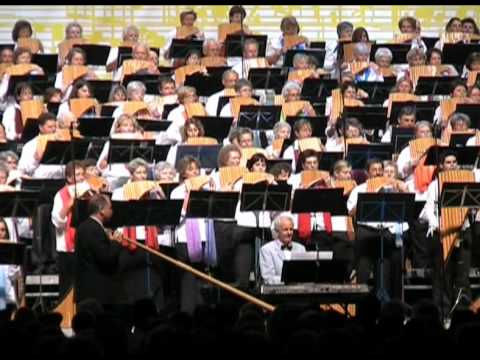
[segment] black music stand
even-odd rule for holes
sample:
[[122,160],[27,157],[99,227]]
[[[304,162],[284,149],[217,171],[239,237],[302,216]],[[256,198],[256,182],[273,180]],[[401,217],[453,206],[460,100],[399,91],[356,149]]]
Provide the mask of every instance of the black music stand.
[[[384,276],[383,271],[384,253],[383,222],[394,222],[398,223],[411,222],[415,217],[415,194],[411,193],[359,193],[356,214],[356,222],[378,222],[382,223],[380,230],[380,257],[378,261],[378,269],[379,273],[377,287],[377,297],[382,304],[389,301],[390,297],[384,286]],[[403,299],[403,276],[402,278],[402,301]],[[401,258],[403,259],[403,244],[402,247],[402,254]]]
[[343,159],[343,157],[344,153],[340,151],[341,152],[323,152],[323,151],[318,153],[319,163],[319,170],[323,170],[325,171],[332,172],[333,170],[334,164],[339,160]]
[[236,209],[239,199],[239,192],[227,192],[205,191],[191,191],[187,207],[186,216],[188,218],[207,218],[205,219],[227,218],[234,219]]
[[57,192],[65,185],[65,179],[35,179],[23,178],[21,182],[21,189],[25,191],[38,193],[38,205],[45,203],[50,203],[54,197]]
[[218,102],[217,106],[217,110],[216,115],[219,116],[221,112],[221,111],[226,104],[229,103],[230,99],[234,97],[235,96],[220,96]]
[[203,46],[203,40],[178,39],[172,39],[172,42],[168,52],[169,54],[169,58],[185,58],[188,52],[192,50],[195,50],[202,54]]
[[389,120],[390,124],[398,124],[398,114],[403,107],[407,106],[411,106],[415,108],[416,112],[416,118],[417,122],[423,120],[428,121],[432,124],[435,110],[440,103],[437,101],[408,101],[404,102],[393,102],[392,105],[391,112]]
[[45,91],[48,87],[54,87],[54,79],[49,79],[48,75],[22,75],[16,76],[16,75],[10,77],[7,91],[7,95],[12,96],[14,95],[14,90],[17,83],[23,82],[27,82],[31,86],[34,95],[44,95]]
[[27,118],[25,123],[23,129],[21,136],[21,143],[25,143],[36,137],[39,134],[38,119],[31,118]]
[[281,106],[271,105],[263,105],[259,106],[255,105],[241,105],[239,114],[238,125],[240,127],[247,127],[253,130],[268,130],[273,129],[274,125],[280,120],[281,110]]
[[[387,108],[382,106],[374,106],[352,107],[345,106],[343,110],[343,115],[341,116],[345,119],[349,117],[353,117],[358,119],[365,129],[369,129],[376,130],[385,129],[387,122]],[[377,131],[374,132],[377,133]]]
[[59,107],[61,103],[57,102],[49,102],[46,104],[47,108],[48,112],[49,112],[57,116],[59,108]]
[[477,167],[479,159],[480,153],[480,146],[451,147],[445,146],[434,145],[428,149],[426,158],[425,165],[437,165],[440,163],[440,159],[441,155],[447,151],[455,154],[456,156],[458,165],[470,166]]
[[88,83],[91,87],[93,91],[94,96],[98,101],[100,103],[107,103],[108,101],[111,89],[114,84],[119,84],[119,82],[116,82],[108,80],[87,80]]
[[287,51],[285,55],[283,67],[293,67],[293,59],[296,54],[301,53],[299,54],[304,54],[310,57],[313,57],[317,63],[316,65],[318,68],[322,68],[324,64],[325,57],[326,51],[325,53],[325,49],[314,49],[310,48],[312,49],[293,49],[287,50]]
[[284,260],[281,275],[281,280],[284,284],[301,283],[335,283],[340,284],[348,282],[349,277],[348,268],[348,260],[337,259],[327,260],[320,259],[318,260]]
[[58,55],[56,54],[42,54],[38,53],[36,54],[32,54],[32,58],[31,62],[34,64],[38,65],[44,70],[47,75],[53,75],[57,73],[57,69]]
[[[299,120],[304,119],[309,121],[312,127],[312,137],[318,137],[324,139],[326,136],[325,132],[329,118],[330,117],[323,115],[318,116],[287,116],[285,120],[290,125],[293,130],[295,124]],[[292,130],[291,135],[291,139],[295,139],[295,134]]]
[[[256,218],[256,222],[255,227],[258,235],[260,232],[260,211],[271,211],[280,212],[287,211],[290,207],[292,186],[287,184],[277,185],[268,185],[266,181],[256,184],[242,184],[240,207],[240,211],[253,211]],[[264,232],[264,228],[262,228],[261,235],[261,239],[255,238],[255,277],[257,281],[260,279],[259,264],[259,253],[261,245],[263,244],[265,239]]]
[[479,129],[480,129],[480,105],[478,104],[458,104],[455,111],[457,113],[463,113],[469,116],[470,119],[472,123],[472,127]]
[[80,48],[84,50],[86,54],[86,64],[90,65],[101,66],[105,66],[110,52],[110,45],[86,44],[75,44],[74,47]]
[[32,217],[35,210],[38,205],[39,192],[35,191],[25,191],[14,191],[0,192],[0,217],[16,217],[21,218],[28,217]]
[[26,245],[23,243],[6,242],[0,241],[0,264],[18,265],[23,266],[26,264]]
[[396,126],[392,126],[391,131],[391,139],[390,143],[393,144],[393,151],[395,154],[399,153],[408,145],[409,141],[415,138],[414,128],[403,128]]
[[46,147],[45,151],[39,164],[50,165],[64,165],[73,160],[81,160],[85,159],[90,143],[88,140],[80,139],[69,141],[48,141]]
[[455,132],[450,135],[450,140],[449,147],[462,147],[466,146],[467,141],[472,137],[475,136],[475,133],[466,132],[462,132],[456,133]]
[[122,84],[127,87],[129,83],[133,81],[139,81],[143,83],[145,85],[146,89],[146,93],[149,94],[158,95],[159,93],[158,88],[159,80],[159,76],[155,74],[142,74],[136,73],[134,74],[126,75],[123,80]]
[[175,165],[177,168],[179,160],[188,155],[192,156],[199,160],[202,168],[214,169],[218,167],[217,166],[218,153],[222,146],[223,145],[179,145],[177,150]]
[[248,80],[251,82],[254,89],[262,89],[266,90],[269,89],[273,89],[276,94],[280,94],[286,79],[286,75],[281,68],[253,68],[249,70]]
[[212,137],[217,139],[218,143],[222,143],[224,139],[228,137],[229,132],[233,122],[233,117],[204,116],[194,116],[193,119],[200,120],[204,128],[205,132],[205,136]]
[[392,153],[393,149],[392,144],[388,144],[349,144],[346,159],[351,164],[353,169],[365,169],[367,161],[373,158],[377,158],[381,160],[392,160]]
[[465,60],[471,53],[476,52],[480,52],[480,44],[468,44],[459,43],[455,44],[444,44],[442,51],[443,55],[443,63],[448,64],[453,64],[456,68],[459,74],[463,73],[462,72],[462,67],[464,66]]
[[212,76],[210,74],[206,75],[198,72],[190,75],[187,75],[185,81],[184,85],[194,87],[197,91],[197,96],[207,97],[222,90],[224,87],[221,78],[222,77]]
[[181,104],[175,103],[173,104],[165,104],[163,110],[162,115],[162,119],[167,119],[170,112],[174,109],[180,105]]
[[78,129],[83,136],[90,137],[109,137],[114,121],[114,117],[103,116],[99,117],[82,117],[78,119],[79,125]]
[[305,79],[302,87],[302,91],[301,95],[302,99],[309,100],[315,102],[315,101],[324,102],[328,96],[332,96],[331,95],[332,90],[338,88],[338,83],[337,79],[330,79],[322,78],[318,79],[312,78]]
[[147,119],[137,118],[137,123],[141,126],[144,131],[150,131],[157,132],[166,131],[168,128],[172,123],[172,121],[158,120]]
[[109,151],[108,156],[108,163],[128,163],[133,159],[138,157],[144,159],[148,163],[152,163],[155,157],[155,140],[122,139],[110,139]]
[[415,88],[415,95],[450,95],[451,91],[451,85],[453,81],[459,80],[459,77],[446,76],[438,77],[427,77],[421,76],[418,80],[417,84]]
[[290,166],[290,168],[292,164],[292,160],[290,159],[285,159],[279,158],[281,159],[267,159],[267,164],[266,162],[267,168],[267,172],[271,173],[270,172],[271,168],[275,166],[277,164],[285,164]]
[[174,189],[179,186],[179,183],[177,182],[173,182],[169,183],[160,183],[158,184],[161,188],[165,195],[167,199],[170,199],[171,194]]
[[360,81],[356,82],[357,87],[360,88],[369,94],[368,103],[373,104],[382,104],[389,96],[391,88],[395,85],[395,78],[386,77],[383,82],[381,81],[376,81],[372,82],[366,81]]
[[227,57],[242,57],[243,53],[243,46],[244,42],[248,39],[253,39],[257,41],[258,45],[258,57],[265,57],[266,50],[267,44],[267,35],[233,34],[228,34],[225,40],[225,44],[226,54]]
[[118,53],[116,63],[117,69],[119,69],[122,65],[125,60],[132,59],[132,47],[128,46],[121,46],[119,47],[118,48]]

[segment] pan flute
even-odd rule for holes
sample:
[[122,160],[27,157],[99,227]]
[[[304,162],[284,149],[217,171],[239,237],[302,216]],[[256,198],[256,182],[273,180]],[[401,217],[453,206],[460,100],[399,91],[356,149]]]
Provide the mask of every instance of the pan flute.
[[317,152],[321,152],[322,150],[322,145],[320,139],[316,137],[309,137],[311,138],[307,138],[298,140],[298,143],[300,152],[302,152],[306,150],[313,150]]
[[416,101],[418,100],[417,96],[413,95],[414,94],[400,93],[391,93],[389,96],[388,102],[388,106],[387,117],[390,117],[393,104],[393,102],[407,102]]
[[358,184],[354,181],[356,180],[335,180],[334,183],[334,187],[339,188],[343,188],[344,190],[344,195],[348,195],[357,185]]
[[142,101],[128,101],[124,103],[123,107],[123,111],[125,114],[132,115],[136,115],[137,113],[144,112],[148,111],[148,107],[146,103]]
[[5,73],[11,76],[20,76],[29,74],[36,67],[35,64],[18,64],[8,67],[5,71]]
[[273,151],[277,154],[280,154],[281,151],[283,146],[284,140],[285,139],[274,139],[272,142],[272,147]]
[[207,116],[206,110],[205,109],[202,103],[198,102],[193,103],[185,104],[184,106],[187,119],[191,119],[192,117],[201,116]]
[[66,88],[76,80],[84,76],[88,73],[88,67],[86,66],[70,65],[65,65],[62,70],[63,84],[64,88]]
[[199,73],[207,71],[205,67],[201,65],[187,65],[177,68],[175,71],[175,79],[176,85],[177,87],[183,85],[186,79],[186,77],[195,73]]
[[469,87],[469,88],[474,86],[477,80],[477,77],[480,71],[470,71],[468,72],[467,83],[467,87]]
[[315,73],[315,70],[311,69],[303,69],[301,70],[294,70],[289,72],[288,75],[288,81],[295,81],[301,83],[303,83],[305,79],[312,77]]
[[379,191],[381,189],[386,186],[392,186],[392,185],[395,180],[387,177],[381,176],[377,177],[371,178],[366,181],[367,185],[367,192],[371,193],[375,193]]
[[450,140],[452,135],[463,135],[476,136],[476,132],[474,129],[470,129],[466,131],[453,131],[450,124],[443,130],[443,132],[441,138],[442,143],[448,145],[450,144]]
[[96,109],[99,105],[96,99],[94,98],[75,98],[69,100],[71,112],[78,118],[82,117],[84,113],[93,108],[95,108]]
[[201,65],[205,67],[220,67],[225,66],[227,65],[227,61],[225,57],[215,56],[209,56],[207,57],[203,57],[201,60]]
[[0,63],[0,79],[5,74],[7,69],[13,65],[14,64],[8,63]]
[[32,55],[38,53],[41,49],[41,44],[39,40],[38,39],[30,38],[18,38],[17,43],[18,47],[27,48],[31,51]]
[[334,121],[340,116],[343,111],[343,100],[344,100],[340,89],[336,88],[338,89],[333,89],[331,93],[332,99],[332,108],[330,116],[330,118],[334,120]]
[[238,33],[242,31],[242,25],[238,23],[223,23],[225,24],[220,24],[218,27],[218,39],[220,42],[224,42],[227,36],[227,35],[232,34]]
[[97,192],[104,190],[106,190],[108,186],[107,183],[107,181],[103,178],[99,176],[91,176],[86,179],[86,182],[89,184],[90,188]]
[[34,119],[38,119],[38,118],[44,111],[44,105],[42,101],[36,100],[28,100],[26,101],[21,101],[20,104],[21,113],[22,117],[22,121],[24,126],[28,118]]
[[195,33],[199,32],[199,30],[197,27],[193,26],[187,26],[183,25],[176,28],[176,34],[175,38],[178,39],[184,39],[192,37]]
[[246,184],[256,184],[262,182],[272,182],[274,179],[273,175],[265,172],[248,172],[243,175],[243,183]]
[[461,32],[447,32],[441,34],[440,39],[442,44],[453,44],[461,42],[465,39],[466,39],[465,33]]
[[218,143],[217,139],[210,137],[191,137],[187,139],[186,144],[189,145],[217,145]]
[[[70,129],[57,129],[56,133],[48,134],[38,135],[37,143],[36,152],[39,158],[43,157],[48,141],[71,141]],[[75,138],[80,136],[77,130],[74,130],[73,134]]]
[[434,138],[422,138],[418,139],[410,140],[409,143],[410,153],[412,160],[417,160],[421,158],[428,150],[431,147],[437,144],[438,140]]
[[417,84],[420,77],[431,77],[438,76],[439,73],[437,73],[437,67],[433,65],[421,65],[419,66],[414,66],[409,68],[411,81],[412,79],[413,87],[415,88]]
[[304,189],[309,188],[318,183],[324,181],[329,178],[330,174],[326,171],[316,170],[305,170],[301,172],[301,184]]
[[288,35],[283,37],[284,44],[283,42],[284,46],[287,50],[290,49],[291,49],[300,44],[308,44],[308,40],[306,37],[297,35]]
[[290,116],[297,116],[301,113],[302,113],[304,109],[308,102],[308,101],[303,100],[300,100],[296,101],[286,102],[282,104],[282,112],[285,117]]
[[254,99],[252,98],[236,97],[235,97],[230,99],[231,111],[234,118],[234,119],[238,119],[240,111],[240,107],[243,105],[256,105],[260,104]]
[[475,135],[476,141],[475,140],[475,145],[478,146],[480,145],[480,130],[477,130]]
[[124,76],[135,74],[141,70],[147,69],[151,66],[151,62],[150,61],[140,60],[130,59],[124,61],[122,66],[123,70],[122,75],[122,81]]
[[247,77],[251,68],[266,68],[270,67],[266,59],[262,57],[257,58],[247,59],[246,59],[244,63],[244,70],[243,70],[246,77]]
[[441,116],[442,122],[447,122],[448,118],[456,111],[457,104],[465,102],[464,101],[464,99],[456,98],[448,98],[450,99],[445,99],[440,101]]
[[394,41],[394,43],[400,44],[402,43],[411,42],[415,37],[416,39],[417,35],[416,33],[403,33],[401,34],[395,34]]
[[126,183],[123,187],[123,195],[125,200],[138,200],[142,198],[152,190],[156,186],[156,182],[152,181],[135,181]]
[[[444,262],[447,262],[454,245],[459,239],[460,235],[460,231],[465,221],[468,210],[468,208],[442,208],[442,211],[440,219],[440,233],[443,251],[443,256]],[[446,183],[471,182],[475,182],[474,172],[467,170],[453,170],[451,171],[444,171],[439,173],[440,195],[443,189],[443,185]]]
[[220,185],[223,187],[232,185],[242,178],[248,171],[248,169],[244,167],[232,166],[226,166],[224,167],[220,167],[219,170]]
[[356,75],[364,71],[369,67],[370,63],[367,61],[360,62],[354,61],[356,62],[351,62],[349,63],[349,67],[353,75]]
[[209,183],[210,179],[210,177],[205,175],[202,175],[194,177],[185,180],[185,184],[188,191],[194,190],[199,190],[207,184]]
[[254,155],[258,153],[260,153],[266,156],[267,158],[267,155],[266,150],[262,148],[251,147],[249,148],[242,148],[241,151],[242,152],[241,159],[241,166],[246,166],[247,161]]
[[[356,43],[345,43],[347,44],[343,44],[344,56],[344,62],[350,63],[354,61],[354,47]],[[369,50],[369,53],[370,55],[372,43],[365,43],[367,46]]]
[[82,38],[73,38],[75,39],[70,39],[62,41],[58,46],[58,52],[60,59],[60,64],[64,64],[63,63],[68,53],[74,46],[74,45],[87,43],[86,42],[86,40]]

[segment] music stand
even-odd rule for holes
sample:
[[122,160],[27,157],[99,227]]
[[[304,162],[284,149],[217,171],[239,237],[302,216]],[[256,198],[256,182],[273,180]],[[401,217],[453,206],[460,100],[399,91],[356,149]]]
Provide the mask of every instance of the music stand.
[[0,192],[0,217],[11,217],[16,218],[32,217],[34,212],[38,205],[39,192],[35,191],[25,191],[12,191]]
[[133,81],[139,81],[143,83],[145,85],[147,94],[151,94],[158,95],[159,93],[158,88],[159,80],[159,76],[155,74],[143,74],[135,73],[137,74],[126,75],[123,80],[122,84],[127,87],[129,83]]
[[225,44],[226,54],[227,57],[242,57],[243,53],[243,46],[244,42],[248,39],[253,39],[257,41],[258,45],[258,57],[265,57],[266,50],[267,44],[267,35],[228,34],[225,40]]
[[57,116],[59,108],[59,107],[61,103],[53,102],[49,102],[45,105],[47,105],[47,111]]
[[472,126],[478,129],[480,129],[480,105],[478,104],[457,104],[455,112],[458,113],[463,113],[469,116],[469,117],[472,122]]
[[29,141],[39,135],[38,118],[37,119],[31,118],[27,118],[22,131],[21,138],[21,143],[25,143]]
[[210,219],[223,218],[227,218],[234,219],[236,209],[239,199],[239,192],[226,192],[204,191],[191,191],[190,194],[186,212],[186,218],[206,218]]
[[171,125],[172,121],[159,120],[145,119],[137,118],[137,123],[141,126],[144,131],[150,131],[157,132],[166,131],[170,125]]
[[21,184],[21,188],[23,191],[34,192],[38,193],[38,205],[45,203],[50,203],[54,197],[57,192],[65,185],[65,179],[36,179],[22,178]]
[[138,157],[144,159],[148,163],[152,163],[155,157],[155,140],[124,139],[110,139],[109,151],[108,156],[108,163],[129,163],[133,159]]
[[291,168],[292,164],[292,160],[290,159],[285,159],[279,158],[281,159],[267,159],[267,164],[266,162],[267,168],[267,172],[270,173],[270,170],[277,164],[285,164],[290,166]]
[[286,75],[284,74],[282,69],[278,68],[253,68],[249,70],[248,80],[251,82],[254,89],[262,89],[266,90],[269,89],[273,89],[276,94],[280,94],[286,79]]
[[[415,193],[359,193],[356,214],[357,222],[381,222],[380,235],[380,257],[378,261],[379,277],[377,285],[377,297],[382,304],[387,302],[391,299],[384,286],[383,271],[384,253],[383,222],[393,222],[398,223],[411,222],[415,217]],[[402,301],[403,299],[403,283],[402,285]]]
[[19,265],[24,266],[26,262],[26,245],[23,243],[15,243],[10,241],[6,241],[0,240],[0,264]]
[[165,195],[167,199],[170,199],[171,194],[174,189],[179,186],[179,182],[173,182],[171,183],[160,183],[158,184],[161,188]]
[[197,96],[207,97],[211,96],[211,95],[220,91],[224,88],[221,77],[206,75],[198,72],[191,75],[186,76],[184,85],[194,87],[197,91]]
[[204,116],[194,116],[193,119],[200,120],[204,128],[205,132],[205,136],[212,137],[216,139],[220,145],[228,135],[233,122],[233,117]]
[[[274,185],[270,185],[266,182],[262,182],[257,184],[243,184],[241,190],[240,211],[253,211],[255,215],[256,221],[255,227],[258,235],[260,228],[260,211],[273,211],[280,212],[287,211],[290,207],[292,186],[288,184]],[[264,241],[264,232],[262,227],[261,238],[260,240],[255,239],[255,270],[256,280],[260,279],[259,274],[259,253],[261,245]]]
[[216,115],[219,116],[221,112],[221,111],[226,104],[229,103],[231,97],[232,98],[235,96],[220,96],[218,101]]
[[180,105],[181,104],[175,103],[173,104],[165,104],[163,110],[162,115],[162,119],[167,119],[170,112],[174,109]]
[[273,129],[275,123],[280,120],[281,110],[281,106],[271,105],[263,105],[259,106],[255,105],[241,105],[239,113],[238,126],[241,127],[247,127],[253,130],[268,130]]
[[82,139],[70,141],[48,141],[46,147],[45,151],[40,161],[40,164],[49,165],[64,165],[73,160],[81,160],[85,159],[90,143],[88,140]]
[[301,283],[346,283],[349,277],[348,268],[348,260],[339,259],[325,260],[320,259],[316,260],[284,260],[281,275],[281,280],[284,284]]
[[377,158],[381,160],[392,160],[392,150],[393,152],[392,144],[388,144],[348,144],[348,150],[346,160],[349,161],[352,166],[352,169],[365,169],[367,161],[373,158]]
[[80,48],[84,50],[86,54],[86,64],[89,65],[101,66],[105,66],[110,52],[110,46],[106,45],[92,44],[75,44],[74,47]]
[[471,53],[476,52],[480,52],[480,44],[468,44],[458,43],[456,44],[444,44],[442,51],[443,57],[443,63],[448,64],[452,64],[457,68],[458,73],[462,74],[462,68],[467,58]]
[[357,87],[365,91],[369,94],[368,103],[375,104],[382,104],[389,96],[391,88],[395,85],[395,78],[386,77],[383,82],[379,81],[370,82],[368,81],[360,81],[356,83]]
[[438,101],[409,101],[405,102],[393,102],[391,110],[390,118],[389,120],[390,124],[398,124],[398,114],[403,107],[407,106],[411,106],[415,108],[416,112],[416,117],[417,121],[425,120],[432,123],[436,107],[440,104]]
[[165,161],[166,161],[168,154],[169,151],[171,147],[171,145],[155,145],[154,150],[154,158],[156,162]]
[[387,122],[387,108],[382,106],[374,106],[352,107],[345,106],[343,110],[343,115],[341,116],[345,119],[349,117],[353,117],[358,119],[365,129],[372,129],[374,130],[385,129]]
[[317,101],[320,102],[325,102],[326,98],[331,95],[332,90],[338,88],[338,83],[337,79],[330,79],[322,78],[318,79],[312,78],[308,78],[304,80],[302,88],[301,98],[313,102]]
[[[312,137],[318,137],[324,139],[326,136],[325,132],[329,118],[330,117],[323,115],[318,116],[287,116],[285,120],[290,125],[293,130],[295,124],[299,120],[304,119],[309,121],[312,127]],[[291,139],[295,139],[295,134],[292,130],[291,135]]]
[[450,140],[449,147],[462,147],[466,146],[467,141],[472,137],[475,136],[475,133],[469,132],[462,132],[458,133],[452,133],[450,136]]
[[176,156],[175,167],[177,167],[180,160],[184,157],[188,155],[192,156],[199,160],[202,168],[207,168],[212,169],[217,168],[218,153],[222,146],[223,145],[179,145],[177,148],[177,152]]
[[11,76],[8,84],[7,95],[12,96],[14,95],[14,90],[17,83],[23,82],[27,82],[31,87],[34,95],[44,95],[45,91],[48,87],[54,87],[54,80],[48,78],[48,75],[21,75],[19,76]]
[[114,84],[119,84],[119,82],[116,82],[108,80],[87,80],[88,83],[91,87],[93,91],[94,96],[98,101],[100,103],[107,103],[108,101],[111,89]]
[[445,76],[439,77],[427,77],[421,76],[418,80],[417,84],[415,88],[415,95],[450,95],[451,91],[451,86],[452,82],[461,79],[458,77]]
[[44,70],[47,75],[53,75],[57,73],[57,69],[58,55],[56,54],[42,54],[36,53],[38,54],[32,54],[32,58],[31,63],[38,65]]
[[447,151],[452,152],[456,155],[458,165],[477,167],[478,162],[480,154],[480,146],[451,147],[445,146],[434,145],[428,149],[427,154],[425,161],[425,165],[437,165],[440,163],[440,159],[441,155]]
[[185,58],[188,52],[192,50],[197,50],[201,55],[203,51],[203,40],[178,39],[172,39],[172,42],[168,52],[169,52],[169,58]]
[[334,171],[333,170],[334,164],[339,160],[343,159],[344,153],[340,151],[341,152],[320,152],[318,153],[319,163],[319,170],[324,170],[330,172]]
[[317,63],[316,66],[321,69],[324,65],[325,56],[326,52],[325,49],[314,49],[291,49],[287,51],[285,55],[283,67],[293,67],[293,59],[295,55],[299,53],[306,55],[315,59]]
[[401,152],[409,143],[409,141],[415,138],[414,128],[403,128],[396,126],[392,126],[391,131],[391,139],[390,143],[393,144],[393,152],[396,154]]
[[79,125],[78,129],[80,133],[84,136],[89,137],[109,137],[112,126],[114,122],[114,118],[112,117],[100,116],[102,117],[82,117],[78,119]]

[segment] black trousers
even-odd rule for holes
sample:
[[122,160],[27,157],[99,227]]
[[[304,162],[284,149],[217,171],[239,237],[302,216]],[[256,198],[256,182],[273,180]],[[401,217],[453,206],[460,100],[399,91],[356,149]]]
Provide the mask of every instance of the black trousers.
[[[356,238],[354,247],[355,253],[355,263],[357,274],[357,283],[367,283],[369,278],[370,272],[373,266],[374,270],[375,288],[377,292],[381,285],[380,280],[383,276],[383,286],[392,300],[394,298],[401,299],[402,295],[402,266],[403,262],[402,255],[402,248],[395,245],[395,235],[391,233],[386,229],[378,229],[362,225],[358,225],[356,231]],[[383,266],[380,267],[381,242],[383,238]]]
[[439,308],[444,317],[448,315],[459,295],[459,305],[468,305],[471,300],[471,290],[469,278],[469,273],[471,265],[471,247],[472,243],[471,230],[467,229],[466,231],[462,231],[460,235],[461,241],[459,247],[454,246],[450,255],[446,263],[444,262],[442,245],[438,236],[438,231],[428,238],[432,254],[432,260],[433,264],[432,271],[432,287],[433,301]]
[[417,220],[415,220],[409,223],[410,228],[409,232],[408,241],[406,244],[405,255],[410,258],[413,268],[431,268],[432,265],[428,247],[427,239],[428,223],[424,223]]
[[235,222],[220,221],[214,220],[214,226],[216,243],[217,257],[217,267],[215,273],[220,280],[231,283],[235,281],[233,266],[234,253],[235,251],[233,238],[234,230],[236,226]]
[[243,289],[247,289],[249,286],[249,278],[252,267],[254,252],[254,248],[256,232],[256,228],[245,227],[236,225],[233,231],[233,271],[236,286]]
[[334,231],[330,234],[325,231],[313,231],[309,242],[305,244],[307,251],[314,251],[318,249],[318,251],[332,251],[335,259],[347,260],[349,264],[348,270],[350,273],[353,268],[354,252],[354,241],[349,240],[346,232]]

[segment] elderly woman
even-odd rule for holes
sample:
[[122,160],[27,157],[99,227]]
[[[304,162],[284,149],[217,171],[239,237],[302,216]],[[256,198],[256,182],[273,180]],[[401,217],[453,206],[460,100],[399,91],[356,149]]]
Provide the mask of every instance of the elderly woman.
[[403,70],[399,71],[397,75],[397,80],[401,78],[406,77],[411,78],[410,69],[412,67],[416,66],[425,65],[426,63],[427,58],[426,54],[424,50],[420,48],[413,48],[408,51],[408,52],[406,56],[406,59],[408,63],[408,66],[403,65]]
[[[275,124],[273,128],[273,141],[281,139],[286,140],[290,139],[291,133],[291,126],[286,122],[280,121]],[[274,147],[273,143],[267,147],[266,150],[269,157],[274,158],[280,158],[281,151],[282,150],[275,147]]]
[[69,22],[65,28],[65,39],[58,44],[58,69],[60,70],[64,63],[65,57],[71,48],[71,44],[72,40],[79,39],[79,43],[83,40],[83,29],[80,23],[76,22]]
[[[122,34],[122,38],[123,42],[120,46],[124,46],[125,47],[134,45],[138,43],[140,34],[140,31],[137,26],[133,25],[127,25],[123,30]],[[117,69],[117,63],[119,52],[119,47],[111,47],[107,60],[107,64],[106,68],[109,72],[113,71]]]
[[[146,88],[145,84],[139,81],[132,81],[128,83],[126,90],[127,94],[127,101],[134,102],[144,102]],[[137,111],[134,115],[140,118],[152,119],[153,117],[152,113],[153,107],[152,108],[146,104],[146,108]],[[121,103],[115,110],[112,115],[116,120],[121,115],[125,113],[126,103]]]
[[384,77],[389,77],[396,76],[396,74],[391,65],[393,59],[393,55],[390,49],[381,47],[377,49],[374,56],[375,60],[375,62],[379,68],[380,72],[383,76]]
[[[380,71],[378,66],[374,63],[369,63],[368,67],[355,74],[355,82],[360,81],[384,81],[383,76]],[[357,42],[359,43],[355,43],[353,47],[354,63],[369,62],[370,53],[370,49],[366,43],[362,42]]]
[[161,161],[156,164],[154,168],[153,175],[154,179],[158,181],[171,182],[173,182],[177,180],[177,172],[174,166],[170,163],[165,161]]
[[[284,99],[285,103],[300,101],[301,91],[301,86],[297,83],[293,81],[289,81],[283,86],[281,94]],[[302,116],[316,116],[316,113],[311,104],[306,100],[301,112],[295,115]]]

